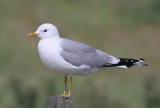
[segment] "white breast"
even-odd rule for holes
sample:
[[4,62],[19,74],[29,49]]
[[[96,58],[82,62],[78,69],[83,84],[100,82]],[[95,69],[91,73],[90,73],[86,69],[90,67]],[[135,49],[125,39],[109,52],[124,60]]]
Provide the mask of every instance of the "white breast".
[[72,64],[70,64],[65,61],[64,60],[60,55],[61,49],[59,43],[60,45],[60,41],[58,39],[54,39],[54,38],[52,39],[44,39],[40,40],[39,44],[38,45],[38,49],[39,55],[42,61],[46,66],[52,70],[56,71],[57,72],[62,72],[62,73],[66,72],[65,69],[72,66],[70,65]]

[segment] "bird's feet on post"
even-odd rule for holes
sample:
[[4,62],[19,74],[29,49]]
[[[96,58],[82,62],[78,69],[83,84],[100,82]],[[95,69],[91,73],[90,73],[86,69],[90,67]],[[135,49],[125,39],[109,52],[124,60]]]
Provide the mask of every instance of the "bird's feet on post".
[[65,93],[61,94],[56,95],[56,96],[69,97],[72,95]]
[[63,94],[59,94],[55,96],[57,96],[68,97],[72,96],[71,95],[70,92],[68,95],[66,91],[65,90]]

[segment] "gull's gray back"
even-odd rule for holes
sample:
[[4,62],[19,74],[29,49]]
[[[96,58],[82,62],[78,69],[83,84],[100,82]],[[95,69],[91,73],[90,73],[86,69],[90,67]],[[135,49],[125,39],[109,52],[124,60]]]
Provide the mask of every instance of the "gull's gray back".
[[61,44],[62,50],[61,54],[65,61],[69,62],[70,63],[75,66],[87,65],[91,67],[100,67],[104,65],[105,64],[113,64],[117,59],[117,63],[118,62],[117,58],[114,57],[110,55],[99,50],[94,49],[85,44],[81,43],[66,39],[62,38]]

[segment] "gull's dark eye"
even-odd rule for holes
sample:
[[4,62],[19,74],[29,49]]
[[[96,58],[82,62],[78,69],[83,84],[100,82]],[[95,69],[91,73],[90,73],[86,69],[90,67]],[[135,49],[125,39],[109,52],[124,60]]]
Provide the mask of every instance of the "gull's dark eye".
[[46,28],[44,31],[45,32],[47,32]]

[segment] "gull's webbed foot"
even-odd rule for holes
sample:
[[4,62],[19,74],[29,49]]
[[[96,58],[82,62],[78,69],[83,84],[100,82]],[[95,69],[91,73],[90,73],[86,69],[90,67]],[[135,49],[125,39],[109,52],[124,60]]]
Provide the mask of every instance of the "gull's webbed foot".
[[57,96],[69,97],[72,95],[65,93],[62,94],[56,95]]

